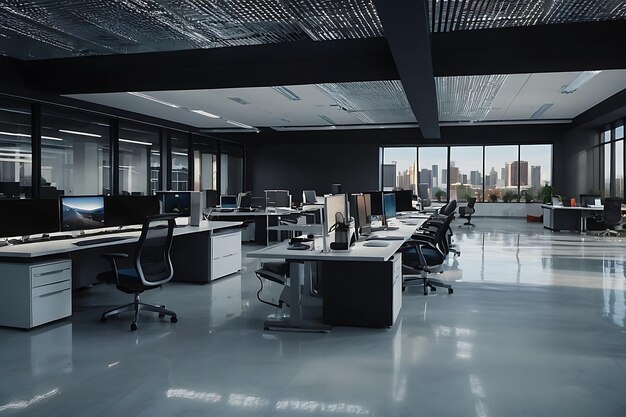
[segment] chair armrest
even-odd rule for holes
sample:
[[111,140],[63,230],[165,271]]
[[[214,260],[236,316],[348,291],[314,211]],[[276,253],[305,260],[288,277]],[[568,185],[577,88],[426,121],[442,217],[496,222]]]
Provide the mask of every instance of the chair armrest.
[[425,243],[427,242],[429,243],[434,242],[434,235],[424,234],[420,234],[416,233],[411,236],[411,240],[416,241],[421,243]]
[[[119,284],[119,280],[118,269],[116,259],[125,259],[130,257],[127,253],[106,253],[101,255],[105,258],[108,259],[111,265],[112,272],[114,279],[113,283]],[[107,280],[108,283],[112,280]]]

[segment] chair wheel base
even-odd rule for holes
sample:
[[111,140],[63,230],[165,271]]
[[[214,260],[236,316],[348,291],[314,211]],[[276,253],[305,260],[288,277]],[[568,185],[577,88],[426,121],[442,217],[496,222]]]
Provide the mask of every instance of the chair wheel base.
[[448,289],[448,294],[453,294],[454,290],[451,288]]
[[172,316],[174,317],[171,317],[170,322],[173,323],[177,323],[178,321],[178,320],[176,316]]
[[136,323],[131,323],[130,330],[132,331],[136,331],[138,327]]

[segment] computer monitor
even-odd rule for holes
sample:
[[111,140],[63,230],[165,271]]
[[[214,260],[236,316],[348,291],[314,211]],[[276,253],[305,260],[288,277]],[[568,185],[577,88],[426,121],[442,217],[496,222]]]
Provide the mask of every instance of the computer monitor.
[[[343,218],[343,221],[347,221],[348,214],[347,205],[347,199],[345,194],[337,194],[339,195],[326,196],[324,206],[324,232],[327,236],[330,231],[329,229],[337,222],[337,218]],[[339,212],[341,216],[337,216]]]
[[372,223],[371,222],[372,211],[371,206],[372,208],[371,201],[371,195],[369,194],[363,194],[365,203],[365,213],[366,215],[365,219],[368,224]]
[[341,194],[342,190],[342,185],[338,183],[334,183],[336,184],[331,184],[331,194],[335,195],[336,194]]
[[266,190],[266,207],[282,207],[291,208],[291,196],[287,190]]
[[244,193],[239,193],[237,199],[237,207],[242,208],[250,208],[252,203],[252,193],[253,192],[249,191]]
[[59,231],[59,203],[57,199],[43,199],[39,200],[23,199],[17,199],[15,200],[0,200],[0,237],[14,237],[56,232]]
[[130,225],[139,225],[143,224],[146,217],[159,214],[160,210],[159,198],[156,196],[143,196],[123,195],[121,196],[105,196],[104,201],[104,222],[106,227],[110,227]]
[[162,204],[162,213],[172,213],[176,214],[180,217],[189,217],[191,213],[191,196],[190,192],[178,191],[160,191],[155,194],[161,198]]
[[251,207],[254,208],[264,210],[266,207],[266,197],[251,197]]
[[362,193],[365,195],[370,195],[371,211],[371,215],[382,216],[383,214],[383,206],[382,195],[383,195],[382,191],[366,191]]
[[391,219],[396,217],[396,205],[395,194],[391,193],[387,193],[383,195],[383,211],[384,209],[383,217],[385,225]]
[[415,211],[412,203],[413,194],[412,190],[401,190],[397,191],[394,191],[396,202],[396,209],[398,212]]
[[304,190],[303,193],[303,203],[306,204],[314,204],[317,202],[316,191],[314,190]]
[[61,224],[61,231],[72,231],[93,229],[105,227],[104,210],[104,196],[61,196],[59,200]]
[[223,208],[233,208],[231,209],[237,208],[237,196],[231,195],[222,195],[220,198],[220,207]]
[[216,207],[219,203],[219,196],[217,191],[213,190],[205,190],[205,208],[207,208]]
[[595,200],[601,198],[601,196],[600,195],[592,194],[580,194],[580,203],[582,207],[586,207],[595,205]]

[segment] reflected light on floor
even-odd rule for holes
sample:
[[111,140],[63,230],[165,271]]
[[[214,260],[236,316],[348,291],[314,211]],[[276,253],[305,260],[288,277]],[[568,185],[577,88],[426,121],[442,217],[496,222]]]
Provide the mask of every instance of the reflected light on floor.
[[24,409],[30,406],[43,400],[51,397],[59,393],[59,389],[56,388],[44,394],[38,395],[29,400],[17,401],[11,402],[0,406],[0,412],[2,412],[11,409]]

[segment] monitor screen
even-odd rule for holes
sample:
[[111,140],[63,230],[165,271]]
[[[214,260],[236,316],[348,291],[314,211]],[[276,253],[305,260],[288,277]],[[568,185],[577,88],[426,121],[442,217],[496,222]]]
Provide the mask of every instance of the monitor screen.
[[338,183],[334,183],[336,184],[331,184],[331,194],[335,195],[336,194],[340,194],[342,190],[342,185]]
[[316,194],[316,190],[304,190],[303,193],[303,202],[306,204],[313,204],[317,202]]
[[0,200],[0,237],[13,237],[55,232],[59,231],[59,208],[57,199],[49,199],[35,200],[27,199],[19,200]]
[[395,193],[383,194],[384,217],[385,221],[396,217],[396,206]]
[[162,195],[163,209],[163,213],[172,213],[176,214],[180,217],[186,217],[190,216],[191,196],[190,192],[157,192],[157,195]]
[[284,190],[266,190],[266,207],[282,207],[291,208],[291,197],[288,191]]
[[224,195],[220,197],[220,207],[223,208],[237,208],[237,196],[231,195]]
[[371,195],[369,194],[364,194],[365,208],[365,213],[366,217],[365,218],[367,224],[371,223],[372,210],[371,199]]
[[85,230],[105,227],[104,216],[104,196],[60,196],[61,223],[61,231]]
[[345,194],[337,194],[339,195],[327,196],[325,198],[325,209],[324,213],[325,223],[325,233],[328,234],[330,229],[337,221],[338,217],[345,222],[348,216],[347,209],[347,203]]
[[413,193],[412,190],[403,190],[399,191],[394,191],[396,202],[396,210],[399,212],[410,211],[414,210],[412,202]]
[[382,194],[384,194],[380,191],[367,191],[362,194],[370,195],[371,211],[371,215],[380,216],[384,214],[382,209],[383,207]]
[[160,210],[159,198],[156,196],[133,196],[123,195],[121,196],[106,196],[104,200],[104,210],[105,226],[108,227],[143,224],[146,217],[159,214]]
[[251,207],[261,209],[265,209],[266,207],[266,198],[264,197],[251,197]]
[[252,203],[252,193],[250,191],[243,193],[239,193],[237,199],[237,206],[241,208],[250,208]]

